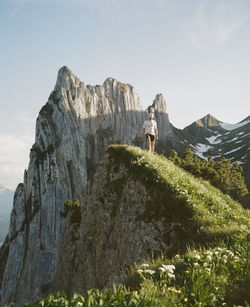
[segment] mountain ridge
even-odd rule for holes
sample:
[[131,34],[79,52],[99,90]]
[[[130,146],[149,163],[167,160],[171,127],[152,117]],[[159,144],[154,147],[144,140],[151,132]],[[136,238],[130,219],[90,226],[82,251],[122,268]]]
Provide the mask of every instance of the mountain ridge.
[[[31,147],[29,166],[24,173],[24,181],[16,188],[10,223],[9,233],[0,251],[0,295],[1,304],[6,304],[12,301],[22,304],[26,299],[30,300],[37,296],[47,293],[55,280],[57,271],[58,259],[63,242],[63,236],[67,222],[61,216],[64,209],[64,204],[67,199],[78,199],[81,204],[84,198],[85,188],[94,177],[98,164],[102,160],[109,145],[113,143],[122,143],[143,146],[141,138],[142,124],[148,114],[141,107],[139,96],[131,85],[127,85],[114,79],[110,79],[102,85],[93,86],[83,84],[67,67],[63,67],[59,70],[54,90],[50,95],[48,101],[41,109],[37,119],[35,144]],[[216,132],[200,127],[200,134],[195,139],[188,131],[175,128],[170,122],[166,108],[166,103],[162,95],[158,94],[150,107],[154,108],[156,120],[158,124],[159,140],[156,146],[157,151],[166,155],[173,147],[180,152],[191,145],[197,154],[197,141],[209,144],[208,138],[215,136]],[[230,132],[222,136],[226,139],[235,132]],[[237,128],[243,130],[248,129],[248,125]],[[247,143],[241,151],[246,153]],[[205,158],[207,153],[203,152]]]

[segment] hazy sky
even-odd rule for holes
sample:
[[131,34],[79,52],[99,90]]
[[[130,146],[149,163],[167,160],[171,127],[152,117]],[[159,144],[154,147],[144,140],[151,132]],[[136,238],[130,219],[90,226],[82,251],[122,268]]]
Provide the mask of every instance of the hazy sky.
[[208,113],[225,122],[234,123],[241,121],[250,114],[250,0],[0,0],[0,101],[1,105],[0,120],[0,183],[14,188],[18,182],[22,182],[22,174],[28,163],[29,149],[34,141],[35,121],[40,109],[46,101],[55,84],[58,69],[65,64],[86,84],[102,84],[105,79],[111,76],[123,82],[132,84],[140,96],[143,107],[147,107],[152,101],[157,93],[163,93],[167,103],[170,120],[176,127],[182,128]]

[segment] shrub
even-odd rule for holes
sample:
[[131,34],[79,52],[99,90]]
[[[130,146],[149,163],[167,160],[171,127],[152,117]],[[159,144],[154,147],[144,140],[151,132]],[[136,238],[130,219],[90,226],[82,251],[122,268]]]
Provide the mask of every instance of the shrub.
[[62,217],[66,218],[69,212],[70,212],[70,221],[74,227],[74,228],[78,228],[80,224],[81,220],[81,217],[80,204],[79,200],[74,200],[74,202],[70,201],[72,200],[67,200],[64,204],[64,211],[60,213]]
[[196,176],[204,179],[209,181],[212,185],[218,188],[223,192],[228,194],[234,198],[248,194],[248,190],[242,175],[243,169],[236,161],[233,165],[230,160],[228,160],[223,157],[217,162],[213,161],[210,156],[207,161],[199,159],[198,157],[195,157],[190,149],[187,149],[181,157],[178,157],[177,153],[173,150],[168,158],[176,164],[176,165],[181,167]]

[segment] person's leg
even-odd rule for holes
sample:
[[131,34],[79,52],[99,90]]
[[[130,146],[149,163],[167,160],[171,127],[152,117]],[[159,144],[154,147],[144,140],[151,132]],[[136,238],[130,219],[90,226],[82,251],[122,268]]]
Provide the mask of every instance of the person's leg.
[[155,152],[154,151],[155,142],[153,141],[151,141],[151,152]]
[[151,146],[151,142],[150,138],[148,138],[147,143],[147,150],[150,151]]
[[151,148],[151,139],[149,135],[147,133],[146,135],[147,149],[149,152]]
[[150,149],[150,150],[153,154],[154,151],[155,141],[155,136],[154,135],[150,135],[151,144]]

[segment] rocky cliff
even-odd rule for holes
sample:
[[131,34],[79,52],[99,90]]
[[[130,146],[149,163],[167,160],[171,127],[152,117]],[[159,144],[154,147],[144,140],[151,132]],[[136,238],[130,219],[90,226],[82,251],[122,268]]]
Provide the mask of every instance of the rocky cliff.
[[152,203],[157,189],[147,187],[138,177],[131,174],[131,167],[127,167],[124,163],[117,164],[110,153],[98,168],[93,180],[86,186],[86,192],[81,209],[81,221],[79,229],[74,229],[69,221],[66,228],[63,242],[62,251],[58,264],[54,291],[62,290],[71,295],[75,292],[84,293],[87,289],[112,287],[113,283],[120,284],[126,267],[135,262],[139,262],[150,257],[152,253],[157,253],[163,250],[167,250],[172,247],[171,237],[175,236],[174,230],[175,223],[166,223],[164,216],[157,220],[147,218],[146,213],[148,203]]
[[[131,85],[121,83],[112,78],[108,78],[101,86],[84,85],[67,67],[62,67],[59,71],[56,85],[46,104],[41,110],[37,119],[35,142],[30,152],[30,160],[28,168],[24,175],[24,182],[19,185],[16,190],[10,224],[9,233],[0,251],[0,306],[12,301],[21,304],[25,301],[47,293],[54,284],[59,254],[65,225],[61,214],[66,199],[79,199],[82,204],[84,193],[84,189],[89,179],[93,178],[96,166],[103,156],[107,146],[111,143],[129,143],[140,144],[142,123],[145,118],[145,113],[142,109],[138,95]],[[172,127],[169,122],[163,97],[159,94],[153,104],[156,111],[156,118],[159,128],[160,142],[166,142],[167,138],[172,138]]]

